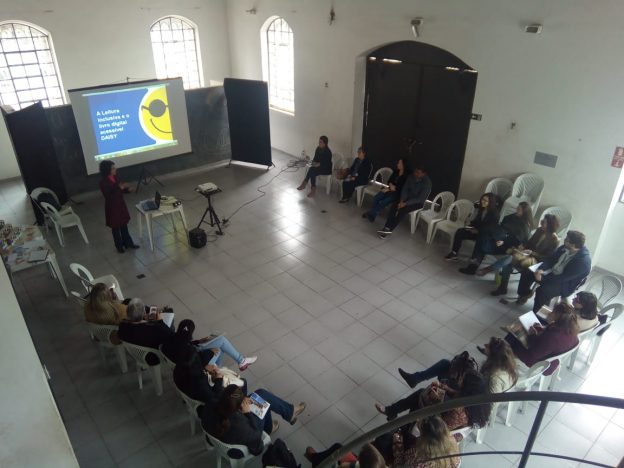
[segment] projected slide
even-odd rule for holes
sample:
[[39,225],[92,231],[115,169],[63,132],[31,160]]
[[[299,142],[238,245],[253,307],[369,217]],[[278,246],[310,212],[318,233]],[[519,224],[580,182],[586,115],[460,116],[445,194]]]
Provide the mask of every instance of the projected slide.
[[111,158],[118,167],[144,163],[152,160],[191,152],[184,92],[181,78],[172,80],[154,80],[146,82],[73,90],[69,91],[82,145],[88,174],[96,172],[100,161]]
[[85,95],[88,101],[92,126],[94,130],[98,149],[95,159],[99,160],[117,157],[178,144],[173,135],[166,84],[157,86],[89,94]]

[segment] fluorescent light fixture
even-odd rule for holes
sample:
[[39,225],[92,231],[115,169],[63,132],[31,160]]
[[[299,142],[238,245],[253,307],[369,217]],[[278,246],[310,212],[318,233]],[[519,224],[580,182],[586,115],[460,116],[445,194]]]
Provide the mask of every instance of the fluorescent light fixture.
[[402,61],[401,60],[393,59],[384,58],[383,61],[383,62],[388,63],[402,63]]
[[445,70],[450,71],[459,71],[461,70],[457,67],[452,67],[449,66],[445,67]]
[[369,57],[369,59],[367,60],[371,61],[375,61],[378,59],[375,57]]

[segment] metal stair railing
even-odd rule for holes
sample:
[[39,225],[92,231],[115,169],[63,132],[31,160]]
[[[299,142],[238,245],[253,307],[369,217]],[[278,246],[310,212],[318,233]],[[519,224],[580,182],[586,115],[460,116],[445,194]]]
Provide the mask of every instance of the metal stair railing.
[[366,433],[345,444],[320,463],[317,468],[333,468],[342,457],[350,452],[357,452],[362,445],[386,433],[392,432],[400,427],[430,416],[439,414],[455,408],[500,402],[531,401],[539,401],[540,403],[525,445],[523,451],[484,451],[449,454],[445,456],[428,459],[418,460],[422,462],[459,456],[463,457],[479,455],[522,455],[517,468],[525,468],[531,455],[568,460],[594,466],[608,468],[612,466],[601,463],[553,453],[535,452],[531,451],[536,439],[547,407],[550,402],[558,402],[608,407],[624,409],[624,399],[578,393],[556,392],[523,391],[471,396],[449,400],[440,404],[429,406],[397,418]]

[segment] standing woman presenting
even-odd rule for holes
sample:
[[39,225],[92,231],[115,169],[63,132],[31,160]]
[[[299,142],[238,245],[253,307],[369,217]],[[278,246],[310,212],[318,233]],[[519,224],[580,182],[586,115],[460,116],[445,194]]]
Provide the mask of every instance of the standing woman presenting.
[[140,247],[135,245],[129,233],[127,225],[130,219],[130,215],[127,208],[123,195],[132,191],[130,187],[123,183],[119,182],[116,175],[117,171],[113,162],[109,160],[103,160],[99,166],[99,171],[101,176],[100,189],[105,199],[105,213],[106,225],[111,228],[115,245],[119,253],[124,253],[126,249],[137,249]]

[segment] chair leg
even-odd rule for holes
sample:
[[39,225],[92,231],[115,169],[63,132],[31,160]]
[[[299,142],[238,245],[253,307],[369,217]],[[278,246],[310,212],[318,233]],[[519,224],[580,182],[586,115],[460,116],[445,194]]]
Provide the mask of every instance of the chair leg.
[[437,233],[437,225],[432,221],[428,224],[427,237],[426,241],[429,245],[432,242],[435,237]]
[[412,212],[409,214],[410,218],[410,228],[411,234],[415,234],[414,233],[416,229],[416,224],[417,214],[416,212]]
[[63,236],[62,229],[57,223],[54,224],[58,239],[61,246],[64,246],[64,240]]
[[330,195],[332,182],[332,177],[333,176],[329,175],[327,176],[326,177],[326,195]]
[[356,187],[356,196],[357,206],[360,207],[362,206],[363,200],[363,188],[358,187],[357,189]]
[[196,430],[196,418],[195,416],[189,408],[190,425],[191,435],[194,435]]
[[546,376],[542,374],[540,377],[539,387],[539,391],[544,391],[548,388],[550,384],[550,380],[552,376]]
[[163,394],[162,376],[161,371],[161,365],[159,364],[154,366],[149,366],[150,373],[152,374],[152,379],[156,389],[156,393],[158,397]]
[[486,431],[488,426],[487,425],[482,428],[479,428],[476,433],[476,439],[475,439],[477,444],[482,444],[484,440]]
[[127,362],[127,358],[125,350],[122,345],[117,345],[114,349],[122,373],[127,373],[128,369]]
[[222,464],[222,458],[220,454],[215,450],[216,458],[216,468],[221,468]]
[[101,357],[104,364],[105,366],[107,363],[105,350],[102,345],[101,347],[98,343],[97,347]]
[[569,359],[569,362],[567,367],[569,371],[572,371],[580,348],[579,346],[572,354]]
[[508,402],[507,413],[506,412],[505,425],[507,426],[511,426],[511,422],[513,414],[516,409],[516,402]]
[[601,340],[601,336],[595,336],[592,340],[590,346],[590,350],[587,356],[586,361],[586,365],[590,365],[593,361],[597,352]]
[[79,223],[77,226],[86,244],[89,244],[89,242],[84,229],[82,223]]
[[137,367],[137,373],[139,385],[139,389],[142,390],[143,388],[142,370],[143,370],[140,364],[138,362],[136,363]]

